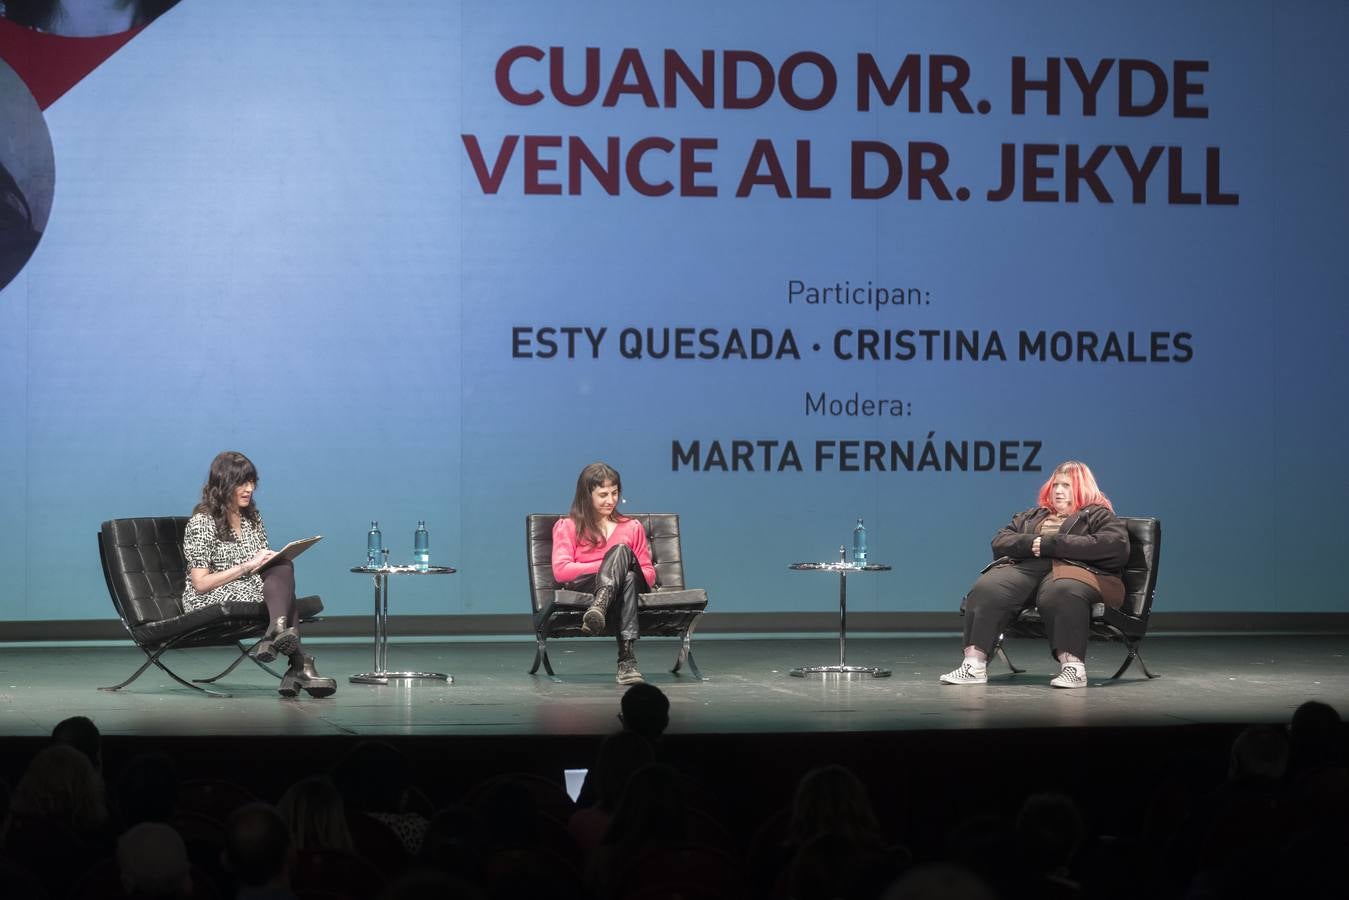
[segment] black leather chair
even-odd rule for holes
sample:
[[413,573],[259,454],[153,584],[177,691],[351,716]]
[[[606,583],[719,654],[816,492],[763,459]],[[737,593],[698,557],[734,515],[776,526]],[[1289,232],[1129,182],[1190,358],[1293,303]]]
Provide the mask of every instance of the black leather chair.
[[[1121,517],[1128,529],[1130,540],[1130,556],[1123,575],[1126,594],[1122,606],[1116,610],[1106,607],[1104,603],[1093,604],[1089,636],[1092,641],[1116,641],[1125,644],[1127,654],[1122,664],[1110,679],[1119,679],[1136,658],[1148,679],[1158,677],[1148,669],[1141,655],[1140,644],[1146,634],[1157,582],[1161,543],[1161,524],[1159,519],[1143,517]],[[1005,636],[1044,638],[1046,634],[1043,621],[1038,611],[1032,607],[1021,611],[995,645],[995,651],[1015,674],[1025,671],[1012,663],[1006,652],[1004,641]]]
[[[215,696],[228,697],[226,693],[199,686],[214,683],[230,673],[246,658],[279,680],[283,676],[249,654],[265,632],[268,622],[266,607],[261,601],[214,604],[185,613],[181,601],[187,575],[182,547],[187,517],[144,517],[103,521],[98,536],[100,558],[112,603],[133,641],[147,656],[146,662],[122,683],[99,690],[115,691],[127,686],[154,664],[183,686]],[[162,657],[167,650],[208,646],[235,646],[239,654],[225,670],[210,678],[185,680],[167,666]],[[312,621],[324,608],[316,595],[296,599],[300,621]]]
[[[639,635],[644,636],[676,636],[681,638],[679,653],[671,671],[678,676],[685,664],[696,679],[703,680],[692,655],[690,643],[693,631],[708,602],[705,589],[685,589],[678,514],[631,514],[644,526],[659,584],[653,592],[639,595]],[[585,636],[580,627],[582,615],[593,601],[593,595],[559,588],[553,577],[551,565],[553,525],[563,516],[556,514],[531,514],[526,517],[526,545],[534,627],[537,645],[534,661],[529,673],[535,675],[541,662],[548,675],[555,675],[547,653],[547,638]]]

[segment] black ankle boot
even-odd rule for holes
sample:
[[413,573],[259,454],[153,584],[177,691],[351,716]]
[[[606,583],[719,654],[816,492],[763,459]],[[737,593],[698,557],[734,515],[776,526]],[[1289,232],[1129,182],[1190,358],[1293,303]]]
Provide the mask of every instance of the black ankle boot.
[[582,619],[582,632],[587,635],[596,635],[602,633],[605,625],[605,619],[607,608],[615,592],[615,586],[610,583],[603,583],[596,589],[594,601],[585,612]]
[[287,617],[281,616],[272,621],[263,637],[254,650],[255,658],[260,662],[271,662],[282,656],[288,657],[295,652],[299,644],[298,631],[293,627],[287,627]]
[[640,683],[644,681],[643,675],[637,668],[634,646],[635,640],[620,639],[618,646],[617,673],[616,677],[617,683],[626,685]]
[[323,677],[317,673],[313,657],[297,653],[290,657],[290,667],[282,678],[278,691],[283,697],[295,697],[300,689],[304,689],[311,697],[319,698],[331,696],[336,690],[336,682],[333,678]]

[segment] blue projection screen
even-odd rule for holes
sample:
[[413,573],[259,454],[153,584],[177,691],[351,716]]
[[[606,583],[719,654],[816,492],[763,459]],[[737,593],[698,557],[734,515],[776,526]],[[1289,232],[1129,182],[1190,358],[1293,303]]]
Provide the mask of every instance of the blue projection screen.
[[[16,25],[0,23],[1,162],[30,208],[0,304],[1,621],[109,619],[94,537],[106,517],[188,514],[216,451],[238,448],[260,467],[259,503],[274,541],[325,534],[296,567],[302,593],[322,593],[329,615],[366,614],[369,580],[355,576],[370,520],[379,519],[394,562],[408,562],[417,520],[430,528],[432,560],[461,574],[397,588],[399,614],[522,613],[529,607],[522,523],[527,512],[565,511],[581,466],[603,458],[622,472],[629,510],[682,513],[687,577],[722,611],[789,614],[830,609],[831,586],[786,565],[834,558],[860,515],[869,529],[872,559],[895,569],[852,587],[853,610],[891,613],[951,610],[988,557],[988,540],[1065,458],[1087,460],[1120,513],[1161,517],[1167,535],[1158,606],[1169,611],[1346,612],[1329,512],[1346,506],[1345,342],[1349,7],[1341,2],[814,2],[260,2],[183,0],[55,89]],[[87,38],[54,38],[82,60]]]

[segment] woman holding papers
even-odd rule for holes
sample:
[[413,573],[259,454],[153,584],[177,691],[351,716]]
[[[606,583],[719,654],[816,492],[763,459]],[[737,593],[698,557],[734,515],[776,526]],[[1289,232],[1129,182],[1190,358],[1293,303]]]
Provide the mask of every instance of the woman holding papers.
[[189,573],[182,600],[186,612],[217,602],[265,602],[270,625],[254,656],[264,663],[285,655],[291,664],[278,689],[283,696],[294,697],[301,688],[317,698],[335,693],[336,680],[318,676],[313,658],[303,653],[297,626],[294,568],[289,558],[272,561],[277,554],[269,549],[265,526],[253,497],[259,477],[253,463],[241,453],[226,450],[213,459],[201,497],[186,527],[183,550]]

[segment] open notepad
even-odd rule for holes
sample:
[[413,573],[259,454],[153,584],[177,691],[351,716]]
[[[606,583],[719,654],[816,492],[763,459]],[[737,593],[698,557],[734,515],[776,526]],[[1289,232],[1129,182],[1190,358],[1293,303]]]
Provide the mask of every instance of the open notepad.
[[257,571],[263,571],[282,560],[293,560],[322,539],[322,535],[310,537],[289,542],[264,564],[259,567]]

